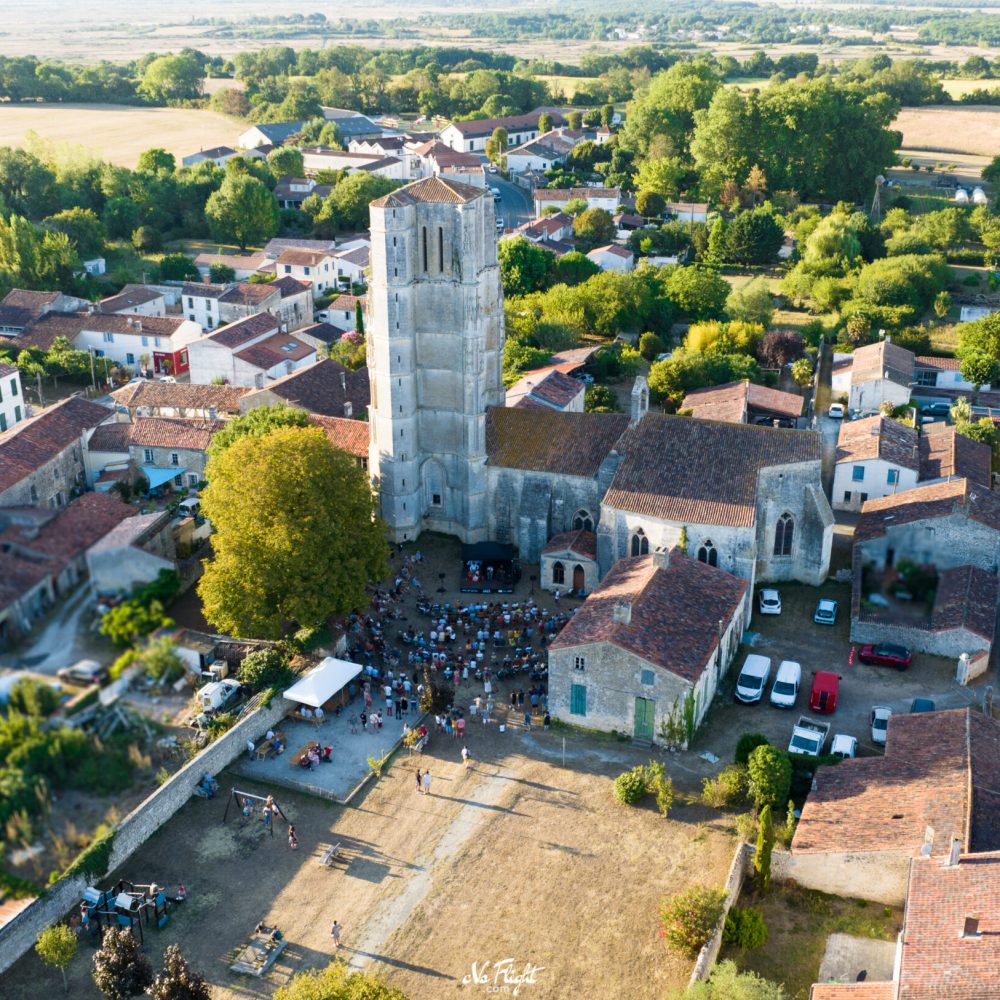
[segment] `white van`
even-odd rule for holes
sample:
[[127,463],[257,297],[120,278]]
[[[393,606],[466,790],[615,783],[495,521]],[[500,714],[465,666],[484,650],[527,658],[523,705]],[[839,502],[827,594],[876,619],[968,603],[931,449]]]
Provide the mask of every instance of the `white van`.
[[802,669],[799,663],[792,661],[782,661],[778,668],[775,681],[770,694],[770,701],[772,705],[784,708],[794,707],[801,682]]
[[232,679],[225,679],[212,682],[206,685],[197,692],[197,699],[199,707],[204,711],[215,711],[221,708],[233,698],[239,689],[239,683]]
[[762,699],[770,674],[771,664],[770,658],[757,654],[749,654],[737,679],[735,693],[736,699],[744,703],[754,703]]

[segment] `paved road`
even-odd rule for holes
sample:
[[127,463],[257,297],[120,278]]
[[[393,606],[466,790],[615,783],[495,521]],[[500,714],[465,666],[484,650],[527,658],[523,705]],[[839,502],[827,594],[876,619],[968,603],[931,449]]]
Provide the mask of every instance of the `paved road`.
[[498,217],[502,218],[507,229],[514,229],[533,218],[533,199],[527,190],[503,179],[498,174],[487,174],[487,185],[498,188],[501,194],[501,200],[496,204]]

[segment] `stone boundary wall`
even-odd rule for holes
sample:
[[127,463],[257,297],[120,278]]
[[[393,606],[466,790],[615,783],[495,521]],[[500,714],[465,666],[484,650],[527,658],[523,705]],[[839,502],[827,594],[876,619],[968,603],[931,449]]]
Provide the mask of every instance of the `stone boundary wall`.
[[728,876],[723,888],[726,892],[723,913],[710,940],[703,946],[697,958],[689,980],[689,986],[708,979],[715,965],[722,943],[724,927],[729,910],[735,905],[739,898],[745,878],[750,868],[750,861],[756,849],[751,845],[739,842],[736,847]]
[[[108,872],[118,869],[161,826],[165,823],[188,801],[203,772],[216,775],[245,751],[248,739],[257,739],[292,710],[293,705],[281,696],[276,696],[269,706],[251,712],[204,749],[117,824]],[[38,935],[44,928],[61,919],[78,905],[87,882],[82,876],[59,879],[46,893],[0,928],[0,975],[8,969],[33,946]]]

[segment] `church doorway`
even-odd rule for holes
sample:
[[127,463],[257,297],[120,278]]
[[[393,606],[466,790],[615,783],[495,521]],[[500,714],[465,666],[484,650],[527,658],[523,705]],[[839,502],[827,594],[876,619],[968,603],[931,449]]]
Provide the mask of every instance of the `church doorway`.
[[574,567],[573,574],[573,586],[572,588],[574,593],[582,593],[585,587],[585,573],[584,568],[578,564]]

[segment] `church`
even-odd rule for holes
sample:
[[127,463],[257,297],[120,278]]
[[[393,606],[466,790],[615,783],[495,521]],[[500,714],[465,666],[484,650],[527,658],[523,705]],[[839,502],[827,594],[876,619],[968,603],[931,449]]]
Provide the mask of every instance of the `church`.
[[589,592],[622,558],[674,551],[748,582],[796,581],[816,585],[828,576],[834,519],[821,484],[821,439],[815,432],[703,420],[648,412],[648,389],[643,378],[636,380],[630,414],[580,413],[536,407],[505,407],[502,365],[505,331],[493,201],[484,190],[436,176],[413,182],[372,203],[367,362],[371,381],[369,468],[393,542],[413,541],[425,530],[442,531],[467,543],[502,542],[515,546],[523,562],[540,563],[541,586]]

